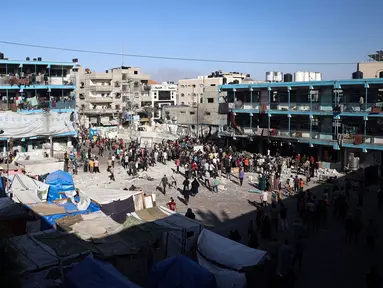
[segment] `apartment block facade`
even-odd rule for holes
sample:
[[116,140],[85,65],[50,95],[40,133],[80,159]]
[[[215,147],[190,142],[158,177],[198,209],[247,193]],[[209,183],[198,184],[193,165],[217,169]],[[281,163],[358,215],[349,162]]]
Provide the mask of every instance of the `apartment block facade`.
[[176,122],[181,125],[189,126],[191,131],[200,133],[211,129],[207,128],[213,126],[217,127],[226,123],[226,117],[218,113],[218,101],[217,97],[219,85],[226,83],[241,83],[250,75],[236,72],[223,73],[220,71],[216,71],[206,76],[200,76],[193,79],[185,79],[179,80],[177,106],[169,106],[164,108],[162,117],[164,120]]
[[[325,81],[294,82],[269,83],[238,85],[221,85],[219,94],[225,93],[225,97],[219,95],[220,103],[220,113],[228,116],[226,125],[220,127],[220,135],[243,143],[248,142],[249,146],[258,147],[261,153],[271,143],[275,144],[274,149],[280,152],[291,149],[292,143],[301,149],[302,153],[316,155],[327,160],[332,157],[344,163],[351,152],[360,157],[368,151],[383,151],[383,78],[369,78],[367,79],[360,79]],[[381,161],[381,157],[375,157]]]
[[105,71],[104,73],[90,71],[90,69],[81,69],[78,77],[79,85],[76,95],[77,99],[77,107],[80,117],[82,123],[88,125],[90,124],[107,126],[112,125],[116,125],[120,123],[124,112],[131,111],[134,113],[141,108],[141,104],[147,102],[153,101],[150,94],[150,75],[142,73],[141,69],[136,67],[120,67]]
[[[56,139],[61,138],[66,142],[68,139],[77,135],[74,112],[76,107],[75,91],[76,87],[77,59],[75,59],[71,62],[65,62],[47,61],[39,57],[32,59],[28,57],[24,60],[15,60],[5,59],[0,52],[0,106],[1,128],[4,132],[0,136],[0,140],[7,140],[11,139],[15,142],[19,142],[20,146],[25,147],[30,146],[32,142],[40,142],[52,137]],[[59,123],[63,121],[66,123]]]

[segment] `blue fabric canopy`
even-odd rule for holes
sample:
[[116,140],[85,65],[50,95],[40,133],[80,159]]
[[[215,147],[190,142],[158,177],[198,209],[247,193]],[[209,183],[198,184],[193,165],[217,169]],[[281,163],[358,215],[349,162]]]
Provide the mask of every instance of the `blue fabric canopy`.
[[112,265],[96,259],[88,257],[78,264],[70,271],[65,275],[63,288],[104,288],[108,287],[119,288],[141,288],[124,276]]
[[[59,192],[71,191],[75,190],[75,188],[72,175],[69,173],[65,172],[61,170],[58,170],[50,174],[46,177],[45,183],[50,185],[50,186],[47,199],[49,201],[53,201],[59,199],[60,199],[60,196]],[[61,195],[62,196],[61,198],[66,198],[65,195]]]
[[194,261],[189,258],[182,255],[178,255],[164,260],[154,265],[150,274],[146,288],[171,288],[175,287],[180,288],[217,288],[214,275]]

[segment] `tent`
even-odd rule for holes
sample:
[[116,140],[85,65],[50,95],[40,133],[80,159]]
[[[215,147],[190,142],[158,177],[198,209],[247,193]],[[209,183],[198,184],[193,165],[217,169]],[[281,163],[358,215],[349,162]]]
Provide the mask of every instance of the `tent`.
[[148,282],[146,286],[148,288],[166,288],[170,287],[191,288],[197,287],[200,288],[216,288],[217,286],[214,276],[204,268],[186,256],[178,255],[161,261],[154,265],[149,276]]
[[181,215],[164,207],[160,206],[134,212],[134,213],[129,214],[138,219],[147,222],[152,222],[163,227],[169,228],[170,230],[166,236],[166,257],[173,256],[180,254],[191,254],[197,243],[198,237],[204,226],[199,222]]
[[16,174],[9,177],[11,181],[10,187],[14,197],[13,198],[15,202],[19,202],[25,204],[40,202],[45,201],[49,192],[50,186],[42,182],[36,180],[26,175],[22,174]]
[[71,174],[63,171],[61,169],[49,174],[47,177],[45,183],[50,185],[50,188],[48,194],[48,199],[49,201],[53,201],[62,198],[66,198],[65,194],[60,194],[60,192],[71,191],[75,190],[73,178]]
[[266,252],[261,250],[254,249],[221,236],[204,228],[198,238],[197,251],[198,263],[209,271],[215,275],[218,287],[226,288],[237,287],[246,287],[246,282],[245,269],[249,267],[253,267],[262,263],[266,256]]
[[132,282],[124,276],[112,265],[88,256],[88,257],[78,264],[70,271],[66,274],[64,279],[63,288],[90,288],[88,287],[97,288],[111,287],[116,288],[141,288]]

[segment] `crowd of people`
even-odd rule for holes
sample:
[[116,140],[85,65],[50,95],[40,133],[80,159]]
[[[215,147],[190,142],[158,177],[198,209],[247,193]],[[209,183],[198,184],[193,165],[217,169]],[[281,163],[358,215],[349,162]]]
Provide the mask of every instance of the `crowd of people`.
[[[77,159],[84,161],[84,172],[100,173],[100,164],[98,157],[107,156],[107,170],[110,174],[110,179],[115,181],[114,170],[116,164],[122,166],[129,175],[136,176],[139,171],[145,171],[159,163],[174,165],[173,175],[163,175],[157,188],[165,195],[170,188],[178,188],[177,184],[181,184],[184,204],[189,205],[190,196],[197,196],[201,185],[215,193],[219,193],[221,189],[225,189],[220,180],[224,177],[242,186],[246,175],[256,172],[259,176],[257,188],[260,194],[260,201],[256,204],[256,218],[250,221],[247,237],[243,237],[237,229],[231,230],[228,236],[232,240],[244,243],[253,248],[267,247],[269,256],[273,265],[278,279],[292,279],[295,269],[300,270],[302,266],[306,240],[309,235],[314,234],[327,227],[329,219],[343,223],[345,231],[345,243],[350,244],[358,244],[360,232],[365,228],[366,242],[371,250],[376,244],[377,230],[372,219],[363,228],[362,209],[366,183],[359,181],[347,180],[344,184],[340,182],[329,183],[318,193],[313,193],[308,186],[319,164],[313,157],[297,154],[294,158],[256,154],[237,150],[234,146],[224,149],[213,143],[201,143],[194,138],[186,137],[173,141],[165,141],[156,144],[150,149],[143,147],[136,141],[127,142],[120,139],[112,139],[97,137],[92,140],[84,136],[85,141],[79,144],[77,156],[70,153],[65,158],[77,168]],[[286,196],[294,196],[296,208],[287,207],[283,201]],[[282,176],[287,167],[289,171],[294,171],[295,177],[288,177],[282,184]],[[167,205],[170,210],[177,211],[177,202],[171,197]],[[353,206],[350,195],[355,189],[358,199],[357,204]],[[188,208],[185,216],[195,220],[195,215],[191,208]],[[378,196],[380,208],[383,203],[383,186]],[[176,174],[182,175],[182,183],[177,183]],[[293,213],[297,215],[289,226],[289,218]],[[333,217],[329,217],[331,207]],[[292,238],[287,236],[293,234]],[[249,175],[251,185],[252,180]]]

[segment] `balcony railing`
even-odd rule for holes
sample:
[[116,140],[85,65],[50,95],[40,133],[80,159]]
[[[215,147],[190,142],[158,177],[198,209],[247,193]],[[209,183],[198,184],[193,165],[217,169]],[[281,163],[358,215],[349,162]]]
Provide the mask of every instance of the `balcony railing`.
[[76,105],[75,100],[63,101],[65,100],[57,101],[47,101],[41,100],[35,103],[31,102],[25,102],[20,104],[12,103],[7,103],[1,102],[0,105],[0,111],[11,111],[16,112],[22,110],[28,110],[52,109],[76,109]]
[[89,89],[92,91],[107,92],[109,92],[113,90],[113,87],[110,85],[91,85],[90,87],[89,85]]
[[97,109],[93,109],[87,108],[89,109],[83,109],[78,113],[82,114],[83,113],[91,115],[96,115],[111,114],[118,113],[121,111],[111,108]]
[[25,86],[48,85],[74,85],[75,82],[73,77],[49,77],[45,74],[46,75],[41,75],[35,76],[29,75],[25,77],[21,78],[14,76],[4,76],[0,77],[0,86]]
[[111,97],[88,97],[89,102],[94,103],[109,103],[113,102],[113,98]]

